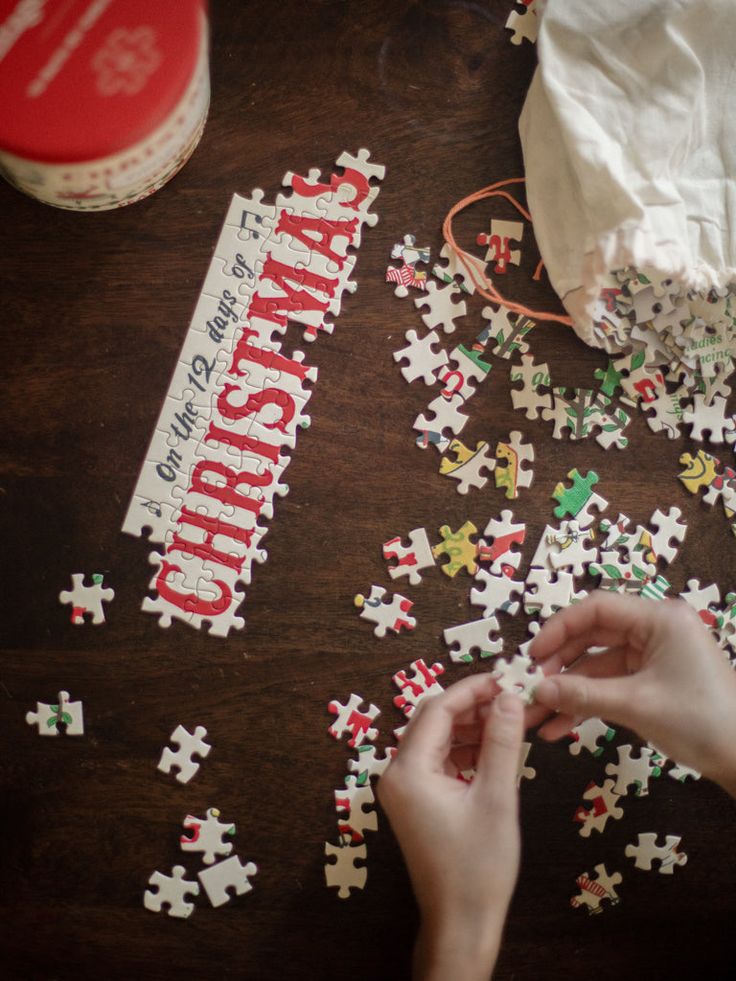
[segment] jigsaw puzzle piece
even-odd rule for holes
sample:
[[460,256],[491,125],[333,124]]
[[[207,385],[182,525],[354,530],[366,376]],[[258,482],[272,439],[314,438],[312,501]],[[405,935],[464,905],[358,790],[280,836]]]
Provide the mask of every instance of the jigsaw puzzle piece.
[[409,345],[393,353],[393,359],[398,363],[405,360],[406,365],[400,368],[401,374],[409,384],[420,377],[428,387],[435,384],[437,380],[436,372],[448,363],[448,355],[445,349],[435,350],[435,345],[439,344],[439,335],[433,330],[420,339],[415,330],[411,329],[404,334]]
[[441,327],[444,332],[448,334],[453,333],[456,328],[455,320],[466,315],[467,309],[465,300],[461,299],[455,302],[462,294],[462,290],[456,283],[452,282],[439,286],[435,281],[428,281],[425,293],[414,300],[415,306],[420,310],[427,308],[427,312],[421,315],[422,320],[426,327],[431,329]]
[[521,551],[513,548],[524,544],[526,533],[526,523],[514,523],[512,510],[506,509],[501,512],[499,516],[490,520],[484,531],[484,537],[480,544],[479,551],[479,561],[483,563],[490,562],[489,571],[493,574],[500,574],[509,575],[511,570],[518,569],[521,559]]
[[483,619],[476,620],[445,629],[443,633],[444,642],[448,646],[451,660],[456,663],[471,663],[473,659],[471,651],[478,649],[481,660],[501,653],[503,646],[503,641],[499,634],[500,627],[497,619],[494,615]]
[[338,813],[348,815],[338,820],[338,831],[342,839],[349,838],[354,843],[362,843],[365,830],[376,831],[378,827],[376,810],[368,809],[375,801],[374,795],[370,782],[361,782],[356,776],[348,775],[345,779],[345,787],[334,792],[335,805]]
[[218,820],[222,813],[216,808],[207,808],[205,819],[188,814],[183,821],[183,827],[189,834],[180,836],[180,846],[182,851],[192,853],[201,852],[203,864],[211,865],[218,856],[229,855],[233,847],[232,842],[222,840],[226,837],[232,838],[236,832],[235,825],[222,822]]
[[439,253],[445,264],[438,262],[432,267],[432,275],[446,285],[456,283],[465,292],[470,295],[475,293],[476,287],[470,274],[450,244],[446,242]]
[[609,763],[606,767],[606,773],[610,776],[615,778],[614,790],[616,794],[623,796],[627,794],[629,786],[633,785],[635,796],[646,796],[649,791],[649,778],[659,777],[662,771],[660,767],[654,763],[653,759],[658,757],[654,750],[644,746],[640,748],[640,753],[639,757],[632,757],[632,745],[617,746],[618,758],[618,764]]
[[347,744],[356,749],[366,740],[374,742],[378,735],[378,729],[372,727],[372,723],[380,713],[380,709],[371,703],[366,709],[361,695],[351,693],[348,702],[343,704],[333,699],[328,705],[328,711],[337,717],[328,728],[328,733],[338,740],[347,733],[351,734]]
[[475,579],[483,585],[470,590],[470,604],[482,606],[486,618],[493,616],[499,610],[513,616],[518,612],[520,603],[516,600],[511,600],[514,596],[518,598],[522,596],[524,588],[524,582],[513,579],[510,574],[495,575],[483,569],[479,569],[475,575]]
[[495,486],[503,490],[507,499],[517,499],[519,488],[527,488],[531,486],[533,475],[533,470],[530,466],[525,468],[522,464],[531,464],[534,460],[534,449],[532,443],[524,443],[522,434],[518,431],[512,431],[507,441],[499,441],[496,446],[497,465],[494,474]]
[[487,246],[485,261],[493,264],[493,273],[503,275],[507,273],[510,264],[520,266],[521,251],[517,248],[512,250],[511,242],[521,243],[524,227],[522,222],[506,221],[492,219],[490,223],[490,232],[478,234],[476,238],[476,244]]
[[488,305],[481,311],[481,315],[490,322],[478,336],[479,341],[493,340],[492,352],[496,355],[505,359],[509,359],[516,354],[523,355],[529,353],[529,348],[526,338],[535,326],[535,322],[522,315],[511,315],[503,308],[495,309]]
[[456,456],[454,460],[446,456],[442,458],[440,462],[439,473],[458,481],[457,491],[462,495],[467,494],[471,488],[482,489],[487,483],[489,478],[483,474],[485,470],[489,475],[496,467],[496,461],[490,453],[490,448],[487,442],[481,440],[477,442],[475,450],[470,449],[457,438],[450,442],[448,450]]
[[678,850],[681,840],[680,836],[667,835],[663,846],[657,845],[657,833],[640,833],[637,837],[637,845],[632,844],[626,845],[625,852],[626,856],[634,859],[634,863],[637,868],[648,871],[652,870],[652,863],[657,860],[660,864],[658,870],[661,874],[672,875],[676,866],[684,866],[687,862],[687,854]]
[[341,844],[337,846],[325,841],[324,851],[327,859],[335,858],[334,862],[326,861],[325,866],[325,877],[327,888],[338,888],[338,897],[342,899],[349,898],[351,889],[364,889],[367,879],[367,869],[362,866],[356,866],[356,861],[366,859],[367,851],[365,844],[357,845]]
[[387,265],[385,281],[395,284],[394,294],[398,297],[407,297],[409,288],[414,288],[424,291],[427,287],[427,273],[423,270],[417,270],[417,264],[427,264],[430,259],[430,246],[416,247],[416,237],[412,234],[408,234],[403,237],[403,242],[394,244],[391,251],[391,260],[401,260],[401,266]]
[[571,898],[571,905],[575,908],[586,906],[589,914],[598,915],[603,911],[603,902],[607,901],[614,905],[618,904],[620,900],[614,888],[621,883],[622,877],[620,873],[616,872],[611,875],[608,874],[605,865],[601,863],[594,867],[595,876],[591,877],[586,871],[576,879],[576,884],[581,891],[578,895]]
[[538,17],[536,7],[537,0],[519,0],[519,4],[525,9],[513,9],[506,20],[505,27],[513,32],[510,39],[512,44],[519,46],[526,40],[533,44],[537,42],[538,30]]
[[409,532],[409,545],[404,545],[399,537],[391,539],[383,544],[382,549],[384,560],[396,559],[396,564],[387,568],[392,580],[406,575],[411,585],[418,585],[422,580],[420,570],[435,567],[435,559],[432,553],[428,537],[424,528],[417,528]]
[[388,629],[397,634],[403,629],[412,630],[416,628],[416,619],[408,615],[413,606],[413,602],[400,594],[388,594],[385,588],[373,584],[368,598],[358,593],[354,598],[354,605],[361,609],[360,617],[375,624],[374,629],[375,636],[381,638],[385,636]]
[[472,540],[478,530],[472,522],[467,521],[454,533],[449,525],[444,525],[438,530],[443,541],[432,548],[432,553],[435,558],[445,555],[449,559],[441,567],[443,573],[452,578],[463,568],[471,575],[475,575],[478,570],[477,560],[478,546],[476,542]]
[[82,625],[85,621],[85,616],[91,616],[91,624],[98,625],[105,622],[103,602],[111,602],[115,595],[114,590],[110,588],[103,588],[104,575],[99,573],[91,574],[92,586],[85,585],[85,573],[72,574],[72,589],[61,591],[59,595],[59,601],[63,604],[72,604],[72,610],[70,618],[72,623],[76,625]]
[[588,785],[583,795],[583,799],[590,802],[590,807],[586,808],[583,804],[577,808],[573,820],[581,824],[579,834],[583,837],[589,837],[594,830],[602,834],[609,819],[620,820],[623,816],[623,809],[618,806],[621,795],[615,792],[614,781],[609,779],[600,786],[591,781]]
[[253,887],[249,878],[257,874],[257,866],[251,862],[243,864],[241,860],[236,854],[199,872],[198,877],[212,907],[218,907],[228,902],[231,898],[230,889],[239,896],[251,891]]
[[83,703],[79,701],[70,702],[70,695],[66,690],[58,693],[58,700],[56,704],[37,703],[35,712],[29,711],[26,715],[27,724],[36,726],[40,736],[56,736],[62,733],[71,736],[84,735]]
[[160,912],[165,908],[169,916],[177,918],[188,918],[194,910],[194,903],[185,901],[188,895],[195,896],[199,894],[200,888],[198,882],[184,879],[186,872],[184,867],[177,865],[172,868],[170,877],[158,871],[151,875],[148,884],[154,887],[156,891],[150,889],[144,890],[143,904],[145,908],[153,912]]
[[188,783],[197,772],[200,764],[194,761],[194,757],[198,756],[202,759],[208,757],[212,745],[204,741],[208,731],[202,726],[197,726],[193,733],[188,732],[180,723],[171,734],[169,741],[179,746],[175,753],[170,747],[163,748],[157,768],[164,773],[169,774],[173,767],[176,771],[176,780],[181,783]]
[[444,667],[438,663],[427,665],[423,659],[417,659],[410,664],[409,671],[402,670],[393,675],[392,680],[401,693],[393,699],[395,706],[401,710],[409,718],[421,700],[443,693],[443,688],[437,679],[444,673]]
[[543,619],[547,619],[560,609],[564,609],[572,603],[581,600],[588,594],[584,591],[575,591],[574,577],[571,573],[561,569],[554,573],[542,568],[531,568],[526,580],[526,590],[524,594],[524,609],[527,614],[537,614]]
[[374,777],[378,780],[384,773],[397,751],[395,747],[388,747],[382,756],[377,755],[376,747],[370,744],[365,744],[357,747],[358,754],[357,758],[348,761],[348,769],[358,776],[358,784]]
[[568,570],[575,576],[584,576],[590,563],[598,560],[598,548],[585,546],[594,540],[595,534],[591,528],[581,532],[578,522],[573,519],[562,521],[559,530],[549,536],[548,541],[553,547],[549,554],[549,562],[553,570]]
[[608,743],[613,739],[616,731],[600,719],[592,717],[580,723],[571,730],[570,734],[572,741],[568,747],[571,755],[580,756],[583,747],[595,757],[600,756],[604,751],[605,745],[599,745],[600,739]]
[[521,388],[511,388],[511,398],[514,409],[518,411],[524,411],[528,420],[535,420],[541,416],[542,410],[552,410],[551,380],[548,365],[544,363],[536,365],[532,354],[522,354],[520,365],[512,364],[510,371],[510,380],[513,386],[519,380],[522,384]]
[[[426,411],[432,413],[433,418],[429,419],[425,413],[418,415],[412,427],[420,433],[415,442],[421,448],[426,448],[429,443],[434,443],[440,452],[444,452],[445,447],[449,441],[445,438],[445,430],[449,430],[454,435],[458,435],[464,428],[468,420],[468,415],[460,411],[465,402],[462,396],[456,393],[448,398],[443,395],[437,396],[427,407]],[[431,434],[437,434],[440,439],[434,440]]]
[[592,471],[582,474],[575,468],[568,472],[567,476],[571,483],[569,487],[562,482],[558,482],[551,497],[558,502],[554,510],[555,516],[561,519],[567,517],[576,519],[580,529],[586,529],[596,520],[591,510],[595,508],[600,513],[608,506],[608,502],[593,491],[593,487],[600,481],[598,475]]
[[544,671],[528,655],[519,653],[508,661],[498,658],[494,663],[494,667],[491,673],[500,689],[516,694],[528,705],[534,701],[534,690],[545,678]]

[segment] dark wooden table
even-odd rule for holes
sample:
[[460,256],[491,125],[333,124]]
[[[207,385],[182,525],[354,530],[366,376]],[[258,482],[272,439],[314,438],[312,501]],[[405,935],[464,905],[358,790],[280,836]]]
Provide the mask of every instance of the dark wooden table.
[[[411,593],[419,626],[414,634],[377,640],[353,608],[352,596],[375,582],[389,586],[379,544],[416,526],[483,524],[507,503],[493,484],[464,498],[437,472],[438,456],[413,448],[412,420],[429,400],[428,388],[404,383],[391,357],[407,329],[421,326],[412,302],[395,298],[383,278],[390,246],[410,230],[439,250],[441,220],[454,201],[491,181],[523,173],[516,123],[536,58],[532,46],[512,47],[504,23],[512,2],[346,2],[258,4],[221,0],[212,9],[212,109],[202,143],[185,169],[166,189],[129,209],[90,216],[55,211],[0,185],[3,358],[2,507],[4,646],[0,671],[0,973],[7,978],[406,978],[417,919],[406,874],[385,817],[370,838],[366,889],[343,902],[324,886],[323,842],[336,839],[333,789],[341,785],[350,751],[328,737],[326,703],[356,690],[382,707],[382,742],[401,719],[392,704],[391,674],[417,657],[445,662],[450,682],[476,669],[449,665],[441,629],[479,614],[467,605],[470,580],[431,574]],[[270,556],[247,592],[245,630],[221,641],[176,622],[168,631],[139,609],[150,577],[149,544],[119,531],[231,193],[261,187],[274,196],[284,171],[328,170],[339,151],[365,146],[387,167],[376,228],[366,230],[357,265],[358,292],[346,299],[334,333],[309,350],[321,376],[310,406],[312,426],[299,441],[266,543]],[[535,743],[530,760],[539,776],[522,787],[523,865],[497,973],[498,978],[725,977],[730,965],[735,905],[733,803],[713,784],[659,780],[647,800],[625,800],[626,816],[601,835],[582,840],[570,818],[589,779],[602,778],[604,761]],[[465,438],[494,440],[519,427],[534,441],[535,485],[516,503],[529,528],[526,561],[551,514],[553,485],[573,466],[596,470],[612,511],[645,521],[657,505],[682,507],[690,523],[686,546],[669,575],[677,590],[693,575],[731,590],[735,543],[722,514],[705,510],[676,481],[678,455],[692,444],[656,436],[638,415],[627,452],[604,452],[595,442],[561,443],[511,409],[507,363],[495,358],[491,379],[473,402]],[[181,819],[216,805],[237,824],[236,851],[260,866],[253,893],[216,911],[201,903],[188,922],[146,913],[140,900],[150,872],[176,865]],[[586,385],[605,360],[562,327],[539,325],[531,347],[561,385]],[[155,770],[161,747],[177,723],[206,725],[214,748],[194,781],[183,787]],[[56,597],[76,571],[103,571],[117,593],[104,627],[74,627]],[[51,701],[61,687],[85,701],[86,737],[41,740],[23,719],[36,700]],[[635,870],[622,849],[639,831],[681,834],[690,861],[671,878]],[[568,906],[576,875],[602,861],[624,873],[621,904],[596,918]],[[532,304],[555,305],[551,287],[530,280],[537,258],[527,228],[522,265],[508,277],[508,291]],[[458,224],[468,244],[491,216],[515,218],[508,205],[485,203]],[[471,340],[482,325],[477,297],[452,340]],[[527,617],[501,617],[509,650],[525,638]]]

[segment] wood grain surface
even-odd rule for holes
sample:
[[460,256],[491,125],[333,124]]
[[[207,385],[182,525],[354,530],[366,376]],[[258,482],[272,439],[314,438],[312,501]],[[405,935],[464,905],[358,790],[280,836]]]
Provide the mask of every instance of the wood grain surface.
[[[260,3],[220,0],[212,5],[212,108],[201,145],[179,176],[153,197],[122,211],[78,215],[42,206],[5,185],[0,186],[4,422],[0,439],[4,622],[0,688],[0,975],[10,979],[406,978],[417,919],[407,875],[384,815],[368,841],[368,886],[345,902],[324,887],[323,842],[335,839],[334,789],[342,784],[351,751],[327,736],[327,701],[357,691],[381,707],[381,745],[399,722],[390,675],[417,657],[445,662],[449,682],[481,667],[450,666],[440,632],[479,614],[468,606],[469,578],[430,574],[410,592],[418,622],[415,634],[376,640],[351,601],[374,582],[389,586],[380,543],[413,527],[485,523],[507,503],[495,486],[462,497],[437,473],[438,455],[413,447],[412,421],[433,395],[421,382],[407,386],[390,356],[420,319],[411,301],[397,299],[383,280],[391,245],[410,230],[439,250],[442,217],[456,200],[491,181],[523,174],[516,122],[536,60],[531,45],[513,46],[504,25],[512,0],[482,3],[385,1]],[[321,373],[310,407],[312,426],[299,440],[266,542],[270,556],[247,592],[245,630],[221,641],[176,622],[168,631],[139,609],[151,575],[148,542],[121,535],[121,523],[231,194],[260,187],[273,197],[285,171],[328,170],[340,151],[365,146],[387,167],[375,229],[366,229],[357,264],[358,292],[346,298],[334,332],[309,349]],[[496,976],[504,979],[725,978],[733,964],[734,804],[716,786],[659,779],[647,799],[626,798],[624,819],[586,841],[570,819],[589,780],[602,778],[604,761],[535,743],[530,760],[539,775],[522,787],[523,864]],[[656,507],[679,506],[690,521],[687,543],[669,576],[677,590],[692,576],[732,589],[736,543],[721,512],[705,510],[676,480],[679,454],[693,446],[687,438],[671,442],[634,418],[629,450],[604,452],[595,442],[555,442],[548,425],[528,422],[510,406],[508,363],[495,358],[491,377],[471,404],[465,442],[523,430],[536,449],[535,482],[516,504],[528,527],[527,562],[552,509],[551,488],[574,466],[597,471],[611,511],[643,522]],[[201,902],[188,922],[146,912],[140,899],[150,873],[176,864],[181,820],[213,805],[237,825],[236,852],[260,866],[253,893],[216,910]],[[562,327],[540,324],[531,341],[536,358],[547,360],[557,384],[586,386],[606,359]],[[103,571],[116,592],[103,627],[74,627],[56,597],[76,571]],[[207,726],[214,749],[194,780],[185,787],[155,770],[161,748],[176,724]],[[86,737],[40,740],[24,713],[62,688],[85,701]],[[623,847],[645,831],[680,834],[690,861],[671,878],[635,870]],[[595,918],[569,906],[576,876],[600,862],[623,873],[622,904]],[[508,275],[507,292],[533,305],[558,308],[551,286],[530,279],[538,258],[527,227],[521,267]],[[485,202],[457,223],[466,244],[494,217],[515,218],[507,204]],[[450,342],[471,340],[483,324],[477,297]],[[509,651],[525,638],[527,617],[501,617]]]

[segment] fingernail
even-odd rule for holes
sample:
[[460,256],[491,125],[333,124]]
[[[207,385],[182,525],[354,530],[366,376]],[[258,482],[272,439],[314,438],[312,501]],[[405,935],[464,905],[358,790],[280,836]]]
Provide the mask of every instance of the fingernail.
[[543,703],[548,707],[555,707],[559,704],[560,696],[560,689],[557,681],[550,679],[546,679],[539,684],[535,689],[535,699]]
[[510,692],[503,691],[498,694],[493,703],[494,710],[498,713],[513,716],[518,715],[522,709],[522,703],[518,696]]

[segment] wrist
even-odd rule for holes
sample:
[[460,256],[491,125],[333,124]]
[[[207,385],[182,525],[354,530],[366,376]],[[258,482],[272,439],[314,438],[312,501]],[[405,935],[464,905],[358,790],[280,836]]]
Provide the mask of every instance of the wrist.
[[461,920],[447,919],[434,923],[423,917],[415,951],[414,972],[416,981],[455,981],[459,976],[465,981],[488,981],[494,968],[500,947],[503,919],[495,917],[480,924],[467,919]]

